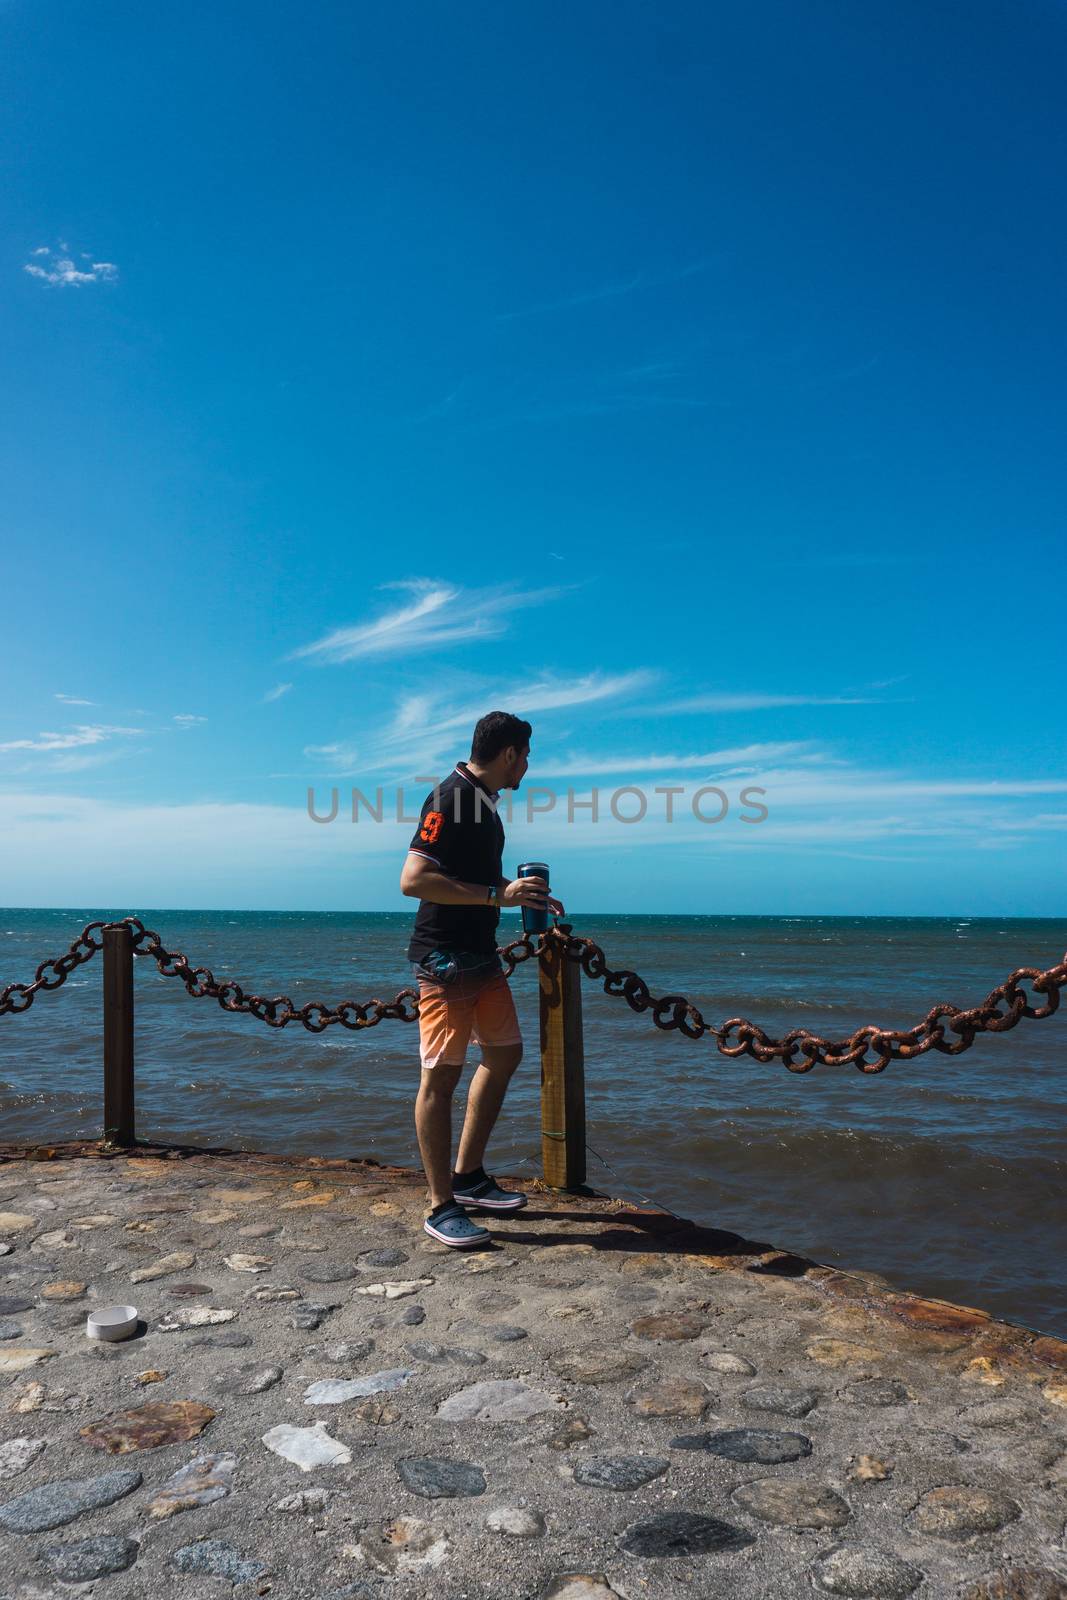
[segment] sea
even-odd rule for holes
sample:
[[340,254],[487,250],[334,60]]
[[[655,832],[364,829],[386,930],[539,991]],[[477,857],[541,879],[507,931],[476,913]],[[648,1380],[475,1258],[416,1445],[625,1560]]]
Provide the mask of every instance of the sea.
[[[780,1063],[723,1057],[712,1043],[662,1031],[583,977],[589,1184],[847,1270],[876,1270],[897,1288],[966,1304],[1040,1332],[1067,1338],[1067,1003],[1052,1017],[983,1036],[957,1058],[934,1051],[868,1075],[849,1065],[793,1074]],[[1016,967],[1046,968],[1064,959],[1067,919],[597,915],[572,915],[574,930],[602,944],[610,966],[640,971],[655,993],[684,993],[715,1023],[740,1014],[777,1036],[798,1025],[840,1040],[864,1024],[910,1028],[938,1001],[973,1006]],[[135,971],[137,1129],[142,1140],[359,1158],[419,1166],[412,1107],[419,1076],[416,1025],[388,1020],[367,1031],[276,1029],[187,995],[181,982],[138,960]],[[146,910],[134,911],[169,947],[254,992],[336,1004],[343,999],[391,998],[412,980],[405,954],[411,914]],[[99,1136],[102,1111],[101,960],[98,956],[21,1015],[0,1017],[0,1141],[48,1142]],[[537,975],[530,960],[511,979],[527,1047],[487,1154],[487,1171],[529,1178],[541,1171]],[[38,962],[65,950],[87,921],[129,914],[131,909],[0,910],[0,984],[31,979]],[[519,931],[504,914],[501,943]]]

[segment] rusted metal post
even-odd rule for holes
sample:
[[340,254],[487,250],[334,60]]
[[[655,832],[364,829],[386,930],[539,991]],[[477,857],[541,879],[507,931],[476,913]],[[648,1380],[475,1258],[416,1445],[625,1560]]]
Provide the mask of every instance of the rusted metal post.
[[544,938],[538,960],[540,1013],[542,1146],[544,1180],[549,1186],[566,1190],[583,1190],[586,1176],[584,1061],[580,964],[566,956],[564,940],[552,929]]
[[134,1011],[132,930],[125,924],[117,924],[103,929],[104,1114],[104,1140],[123,1147],[135,1144],[134,1069]]

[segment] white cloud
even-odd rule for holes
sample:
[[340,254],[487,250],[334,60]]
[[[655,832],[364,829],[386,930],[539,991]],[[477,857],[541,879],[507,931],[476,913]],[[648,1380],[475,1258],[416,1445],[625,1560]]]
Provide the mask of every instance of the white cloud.
[[294,688],[291,682],[278,684],[264,694],[262,704],[271,703],[277,701]]
[[750,774],[756,763],[790,757],[794,759],[819,760],[817,756],[806,754],[807,744],[803,742],[767,742],[726,748],[701,754],[576,755],[554,762],[550,759],[544,766],[538,765],[538,777],[588,776],[611,773],[647,773],[668,774],[682,770],[717,769],[731,763],[745,762],[743,769],[733,769],[729,775],[736,775],[737,770]]
[[189,728],[196,725],[205,723],[209,720],[205,716],[193,714],[175,714],[172,719],[176,723],[183,728]]
[[394,774],[434,770],[433,763],[447,756],[449,766],[455,755],[455,734],[461,730],[466,741],[480,717],[495,707],[506,709],[523,718],[619,699],[646,689],[656,680],[656,674],[639,668],[626,673],[610,674],[595,672],[565,679],[545,676],[535,679],[489,683],[464,703],[449,702],[438,696],[421,694],[404,697],[391,724],[365,750],[364,770]]
[[89,707],[96,704],[90,700],[78,698],[62,693],[56,693],[54,696],[57,700],[65,704],[76,706]]
[[292,653],[287,659],[309,658],[321,662],[336,664],[374,655],[406,654],[468,641],[496,638],[506,630],[508,613],[553,598],[562,591],[553,588],[526,592],[501,588],[465,589],[421,577],[380,586],[408,590],[413,597],[411,603],[386,613],[373,622],[338,628]]
[[304,757],[311,761],[324,764],[320,770],[327,776],[354,776],[358,757],[358,750],[354,745],[337,742],[320,745],[306,745],[303,750]]
[[61,751],[88,745],[96,745],[112,737],[125,736],[140,736],[144,731],[140,729],[106,725],[80,725],[64,733],[42,732],[35,738],[26,738],[0,743],[0,751],[26,750],[41,752]]
[[61,242],[56,251],[46,246],[37,247],[30,253],[34,259],[24,264],[24,271],[35,278],[54,286],[78,286],[101,282],[114,282],[119,274],[116,263],[93,260],[89,252],[80,252],[77,263],[65,242]]
[[701,712],[739,712],[803,706],[856,705],[885,704],[882,700],[866,697],[775,694],[756,691],[731,693],[711,693],[664,704],[656,708],[662,713]]

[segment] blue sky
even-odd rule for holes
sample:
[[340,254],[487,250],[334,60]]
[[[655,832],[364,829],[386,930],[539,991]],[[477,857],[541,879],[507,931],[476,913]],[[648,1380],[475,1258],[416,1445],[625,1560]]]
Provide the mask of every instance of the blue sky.
[[[483,709],[510,708],[535,723],[529,780],[560,795],[555,811],[526,818],[519,793],[508,857],[546,856],[569,910],[1058,915],[1067,890],[1064,665],[1064,79],[1067,11],[1057,3],[751,6],[607,3],[195,6],[174,14],[108,0],[0,0],[0,134],[7,157],[0,234],[0,519],[6,552],[0,743],[0,904],[404,909],[396,884],[409,825],[344,821],[351,786],[422,798],[416,775],[448,771]],[[650,795],[641,823],[603,816],[613,790],[629,783]],[[566,821],[566,789],[601,792],[602,822]],[[698,822],[689,796],[709,784],[729,796],[721,823]],[[307,818],[309,784],[323,809],[338,786],[343,816],[327,827]],[[761,786],[767,820],[745,825],[738,795]],[[686,787],[671,824],[653,789]]]

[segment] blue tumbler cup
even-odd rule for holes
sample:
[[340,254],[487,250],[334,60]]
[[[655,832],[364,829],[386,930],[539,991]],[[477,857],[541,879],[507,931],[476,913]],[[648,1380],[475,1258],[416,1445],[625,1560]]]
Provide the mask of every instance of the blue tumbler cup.
[[[542,909],[533,906],[523,905],[521,909],[524,933],[543,933],[549,930],[550,916],[548,908]],[[518,877],[541,877],[549,884],[549,866],[542,862],[528,862],[519,864],[517,871]]]

